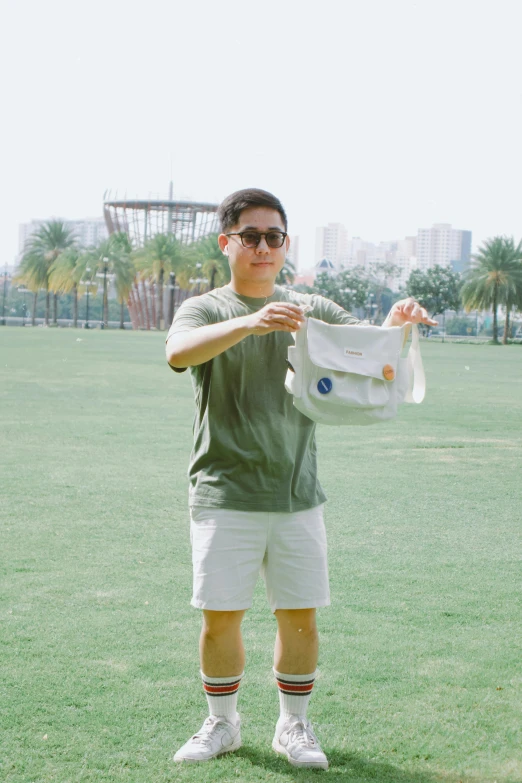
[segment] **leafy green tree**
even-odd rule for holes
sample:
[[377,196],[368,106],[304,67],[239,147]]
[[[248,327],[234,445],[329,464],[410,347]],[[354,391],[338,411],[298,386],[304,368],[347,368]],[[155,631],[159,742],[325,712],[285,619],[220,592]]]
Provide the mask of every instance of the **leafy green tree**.
[[415,297],[428,311],[432,318],[448,310],[458,311],[461,306],[461,280],[460,275],[450,268],[439,265],[435,265],[424,272],[420,270],[413,270],[406,284],[407,295]]
[[296,271],[293,263],[289,260],[285,258],[285,262],[276,279],[276,284],[284,286],[292,285],[294,281],[296,275]]
[[[172,272],[177,273],[183,266],[186,257],[186,253],[182,245],[173,234],[156,234],[147,241],[144,247],[134,253],[136,268],[142,281],[148,278],[152,280],[157,287],[157,298],[158,302],[156,322],[156,328],[163,329],[165,324],[164,314],[163,291],[165,276]],[[156,309],[153,302],[154,311]]]
[[338,304],[346,310],[350,311],[356,307],[364,307],[367,301],[370,288],[370,282],[364,270],[358,266],[350,270],[344,270],[335,276],[331,276],[325,272],[318,274],[311,290],[320,294],[330,299]]
[[[493,343],[498,344],[498,308],[500,304],[506,306],[507,312],[522,299],[522,241],[516,245],[512,237],[497,236],[485,241],[473,257],[471,264],[464,276],[464,283],[462,289],[462,297],[464,305],[467,311],[474,309],[492,309],[493,315]],[[504,333],[506,342],[509,324]]]
[[[389,261],[373,264],[369,276],[368,310],[367,317],[379,323],[382,319],[384,311],[388,312],[394,299],[393,292],[391,288],[391,282],[400,272],[399,266],[394,263]],[[365,272],[361,267],[361,272]]]
[[[46,295],[45,324],[49,325],[49,294],[50,290],[49,283],[50,269],[61,253],[75,244],[75,238],[73,232],[65,226],[63,221],[50,220],[38,228],[28,239],[22,259],[19,272],[17,276],[17,280],[24,283],[28,289],[37,292],[41,288],[45,289]],[[54,321],[56,324],[56,293],[54,303]]]

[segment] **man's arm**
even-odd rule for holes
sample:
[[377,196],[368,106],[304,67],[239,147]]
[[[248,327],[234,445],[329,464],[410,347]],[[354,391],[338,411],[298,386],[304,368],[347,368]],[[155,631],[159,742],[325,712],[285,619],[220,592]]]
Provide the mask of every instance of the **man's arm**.
[[213,324],[198,327],[189,331],[175,332],[167,339],[166,348],[167,361],[172,367],[180,369],[205,363],[252,334],[263,336],[275,331],[296,332],[304,321],[301,309],[292,303],[273,302],[254,313]]

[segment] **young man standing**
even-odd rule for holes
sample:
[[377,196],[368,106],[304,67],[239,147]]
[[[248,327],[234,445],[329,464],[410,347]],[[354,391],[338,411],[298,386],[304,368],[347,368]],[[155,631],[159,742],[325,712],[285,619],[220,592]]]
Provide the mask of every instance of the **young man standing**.
[[[284,386],[288,345],[304,321],[303,308],[308,304],[311,316],[330,323],[358,323],[356,319],[334,303],[318,295],[299,294],[274,284],[289,247],[286,215],[281,202],[271,194],[254,188],[232,193],[218,208],[222,229],[218,242],[230,265],[231,283],[184,302],[175,317],[166,342],[167,361],[176,372],[190,368],[196,401],[194,444],[189,467],[191,527],[194,576],[192,605],[203,610],[200,650],[201,674],[210,712],[201,729],[174,755],[174,761],[201,762],[241,747],[237,697],[245,661],[240,626],[246,610],[250,607],[258,573],[264,576],[269,603],[278,623],[274,655],[274,673],[279,690],[280,712],[272,747],[296,767],[328,769],[328,763],[306,714],[314,682],[318,655],[316,609],[329,604],[326,540],[323,518],[324,494],[317,480],[315,424],[296,410]],[[434,323],[417,303],[410,299],[395,303],[385,325],[402,325],[407,322]]]

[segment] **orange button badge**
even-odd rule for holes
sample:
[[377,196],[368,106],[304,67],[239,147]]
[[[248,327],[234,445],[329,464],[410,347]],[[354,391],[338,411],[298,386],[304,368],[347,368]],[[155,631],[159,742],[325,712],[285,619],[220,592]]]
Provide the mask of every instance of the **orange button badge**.
[[383,376],[387,381],[391,381],[394,380],[395,376],[395,372],[392,366],[388,364],[383,367]]

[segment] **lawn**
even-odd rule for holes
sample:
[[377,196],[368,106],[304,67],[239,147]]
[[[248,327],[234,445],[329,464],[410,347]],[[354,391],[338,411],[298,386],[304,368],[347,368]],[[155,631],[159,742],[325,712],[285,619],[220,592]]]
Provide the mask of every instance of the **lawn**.
[[356,783],[520,783],[522,779],[521,563],[522,347],[423,343],[429,393],[423,406],[405,406],[396,421],[368,428],[318,428],[321,479],[327,493],[332,606],[320,612],[320,671],[309,712],[331,764],[328,773],[297,771],[271,752],[270,744],[277,713],[277,694],[270,669],[275,626],[260,583],[244,626],[248,665],[240,693],[244,746],[235,754],[202,767],[173,765],[172,754],[200,725],[207,711],[198,676],[197,647],[200,614],[190,607],[191,573],[186,501],[193,404],[189,377],[172,373],[164,362],[162,334],[0,328],[1,591],[0,596],[0,777],[3,783],[162,783],[166,781],[315,781],[325,774],[328,780]]

